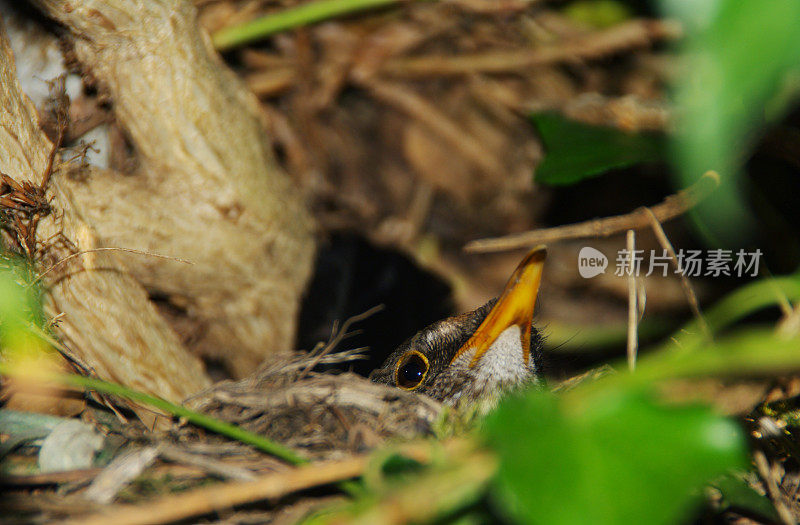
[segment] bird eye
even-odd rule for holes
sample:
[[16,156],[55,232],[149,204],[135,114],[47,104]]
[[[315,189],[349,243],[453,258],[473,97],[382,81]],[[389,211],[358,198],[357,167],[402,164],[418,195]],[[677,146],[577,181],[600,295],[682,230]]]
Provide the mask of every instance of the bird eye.
[[406,353],[399,361],[395,371],[395,381],[398,387],[407,390],[414,390],[422,383],[426,376],[429,368],[428,359],[420,352],[413,350]]

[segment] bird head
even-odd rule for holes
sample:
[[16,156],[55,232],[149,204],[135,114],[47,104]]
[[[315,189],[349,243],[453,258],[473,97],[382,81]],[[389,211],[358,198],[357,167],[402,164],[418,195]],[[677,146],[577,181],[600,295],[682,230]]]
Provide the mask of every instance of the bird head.
[[526,382],[542,380],[541,359],[542,336],[532,323],[535,303],[540,284],[546,252],[545,247],[537,247],[526,256],[513,273],[500,296],[473,311],[436,322],[417,333],[398,347],[380,368],[375,370],[369,377],[374,381],[389,384],[405,390],[423,393],[448,404],[456,404],[462,400],[472,401],[488,397],[494,398],[507,389]]

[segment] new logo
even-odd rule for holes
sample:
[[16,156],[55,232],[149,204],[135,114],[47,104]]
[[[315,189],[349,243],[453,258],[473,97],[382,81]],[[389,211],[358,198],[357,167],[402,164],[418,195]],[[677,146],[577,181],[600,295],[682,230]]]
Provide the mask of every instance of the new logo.
[[581,249],[578,256],[578,271],[582,278],[592,278],[604,272],[608,266],[608,258],[600,251],[592,247],[587,246]]

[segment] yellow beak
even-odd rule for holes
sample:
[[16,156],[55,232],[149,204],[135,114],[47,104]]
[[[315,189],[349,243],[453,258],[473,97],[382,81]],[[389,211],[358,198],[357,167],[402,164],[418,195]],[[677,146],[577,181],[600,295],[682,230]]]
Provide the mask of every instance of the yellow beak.
[[531,323],[536,299],[540,286],[546,251],[545,246],[538,246],[531,250],[518,266],[507,283],[502,294],[487,316],[471,337],[457,352],[453,361],[463,354],[471,350],[475,352],[469,366],[473,368],[501,334],[510,327],[515,325],[519,327],[524,364],[528,365],[530,358]]

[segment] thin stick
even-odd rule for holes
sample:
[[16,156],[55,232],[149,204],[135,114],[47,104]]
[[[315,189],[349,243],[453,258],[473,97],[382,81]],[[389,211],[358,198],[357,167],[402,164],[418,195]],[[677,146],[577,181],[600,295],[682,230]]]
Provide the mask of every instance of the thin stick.
[[135,525],[169,523],[219,511],[241,504],[268,499],[275,499],[302,490],[349,479],[362,474],[368,462],[368,456],[360,456],[339,461],[310,465],[283,472],[271,473],[249,482],[237,482],[221,483],[195,489],[175,495],[166,496],[137,505],[124,504],[114,505],[100,513],[62,523],[73,525],[104,525],[110,523],[117,525]]
[[433,133],[456,149],[476,167],[490,174],[499,174],[504,173],[505,169],[495,154],[483,143],[452,120],[434,104],[403,86],[372,77],[368,78],[355,79],[359,85],[369,90],[372,96],[417,120]]
[[198,454],[194,454],[175,446],[162,444],[159,449],[159,455],[166,460],[177,463],[193,466],[201,469],[206,473],[226,479],[242,481],[252,481],[257,477],[253,472],[245,468],[234,465],[227,464],[222,461]]
[[[546,229],[524,232],[497,238],[482,239],[470,242],[464,248],[467,252],[479,253],[503,251],[531,247],[540,244],[564,240],[594,237],[607,237],[629,229],[636,230],[651,226],[649,215],[645,208],[639,208],[631,213]],[[708,171],[697,182],[687,188],[667,197],[660,203],[652,207],[651,211],[661,223],[665,222],[681,215],[694,207],[719,186],[720,177],[715,171]]]
[[52,174],[55,158],[63,140],[65,133],[65,125],[59,122],[59,130],[55,141],[49,154],[47,163],[40,186],[43,191],[47,189]]
[[298,379],[302,378],[320,362],[322,358],[336,348],[341,341],[347,334],[347,332],[352,324],[359,322],[383,310],[385,305],[381,304],[371,308],[360,314],[348,318],[338,330],[334,329],[334,333],[329,341],[322,349],[312,362],[307,365],[301,372]]
[[396,76],[415,78],[437,76],[466,75],[480,73],[507,73],[562,62],[574,62],[581,59],[593,59],[617,53],[623,50],[650,45],[653,41],[680,38],[682,31],[680,25],[673,21],[653,20],[632,20],[602,31],[594,32],[573,40],[562,41],[551,45],[508,51],[496,51],[457,55],[431,55],[391,59],[381,69],[381,73]]
[[628,269],[628,322],[627,345],[627,352],[628,366],[631,371],[635,370],[636,365],[638,342],[638,300],[635,270],[635,234],[634,230],[628,230],[627,235],[627,249],[629,254]]
[[46,191],[52,175],[55,159],[58,151],[62,144],[68,126],[66,112],[68,111],[65,105],[68,105],[69,100],[66,96],[65,85],[66,76],[62,73],[54,82],[51,86],[57,97],[57,125],[58,129],[56,138],[49,153],[47,162],[40,185],[42,192]]
[[62,265],[71,259],[90,253],[109,251],[119,251],[139,254],[157,258],[167,259],[191,265],[195,264],[190,261],[174,257],[129,248],[111,247],[101,247],[103,248],[98,248],[83,250],[68,256],[55,263],[37,277],[33,282],[33,285],[37,283],[46,275],[56,268]]
[[786,503],[785,497],[776,483],[773,470],[770,467],[765,455],[762,451],[758,450],[754,452],[754,460],[760,475],[763,480],[769,494],[774,507],[783,523],[787,525],[795,525],[798,524]]
[[673,247],[665,233],[661,224],[653,212],[650,208],[645,208],[649,218],[653,231],[662,247],[669,253],[671,260],[677,272],[680,277],[680,281],[690,307],[703,333],[708,339],[712,339],[712,334],[700,308],[696,294],[688,278],[684,273],[675,251]]
[[78,469],[66,471],[44,473],[25,475],[5,475],[0,478],[0,486],[9,487],[28,487],[46,485],[55,485],[65,483],[84,482],[95,478],[104,469],[100,468],[88,468],[86,469]]

